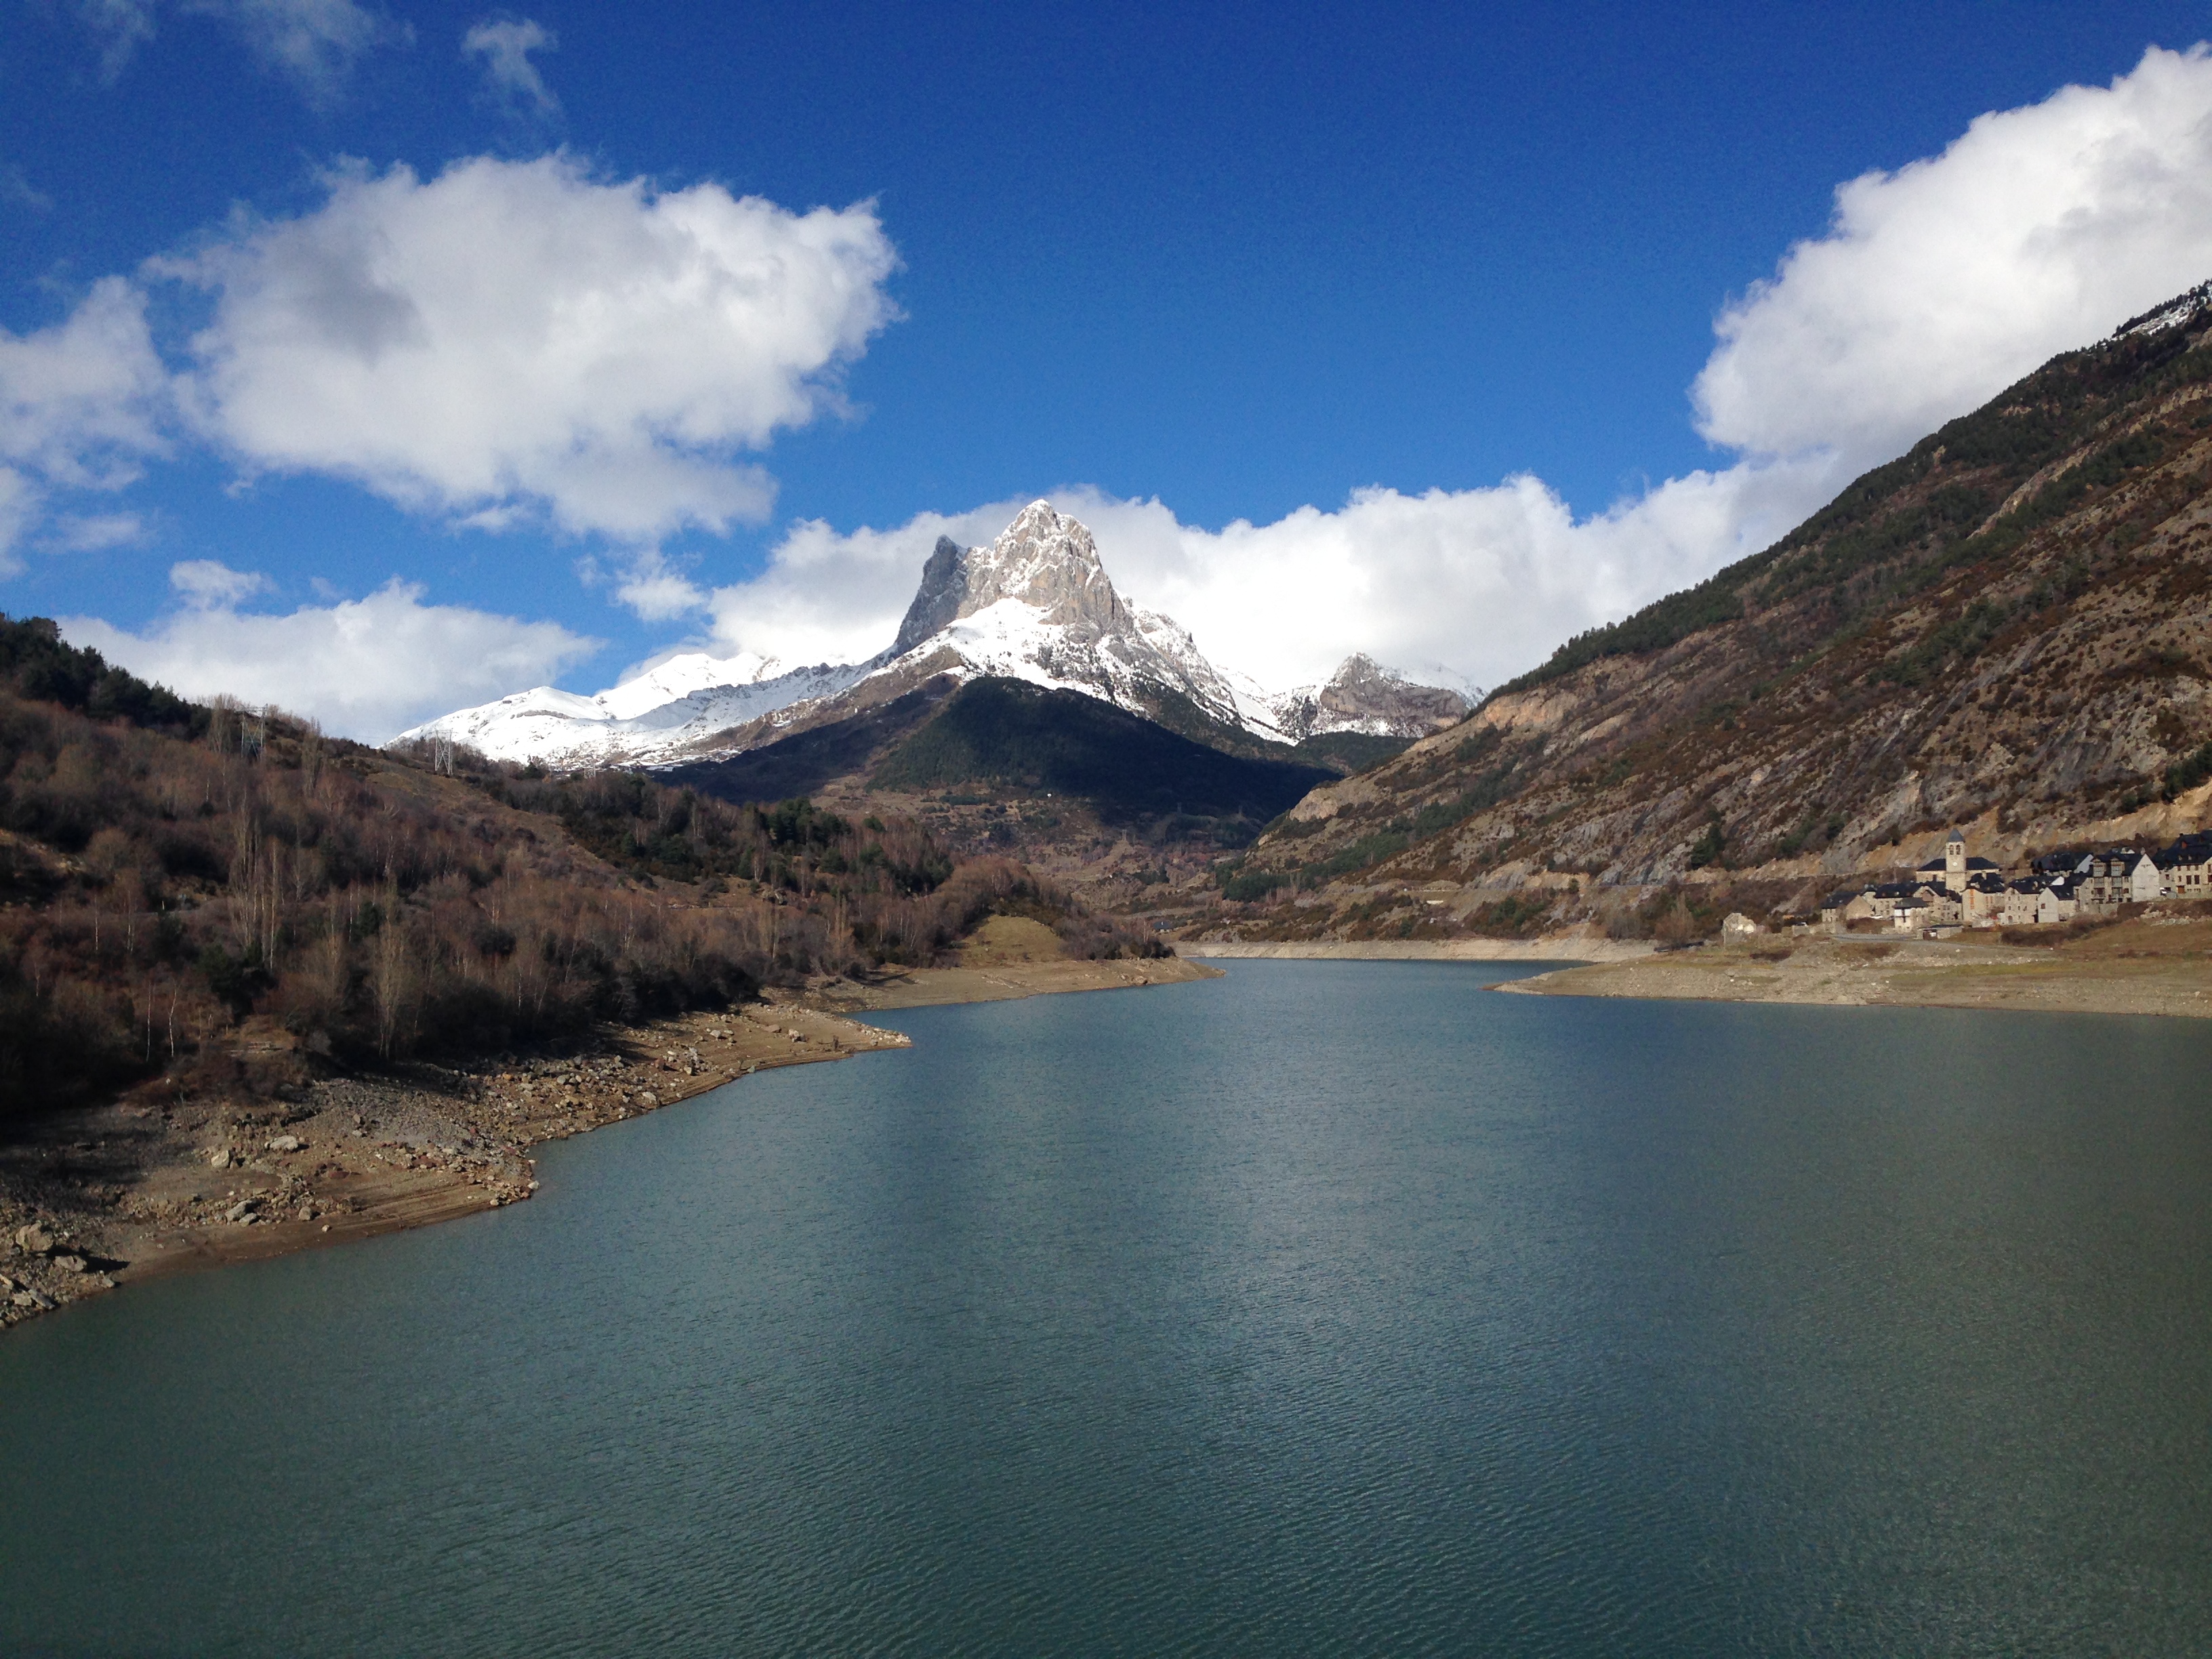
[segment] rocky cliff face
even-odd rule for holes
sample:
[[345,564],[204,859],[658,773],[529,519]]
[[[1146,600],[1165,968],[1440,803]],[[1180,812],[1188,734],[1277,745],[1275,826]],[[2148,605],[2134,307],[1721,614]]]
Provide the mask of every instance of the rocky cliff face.
[[968,617],[1007,599],[1036,610],[1042,623],[1099,639],[1134,631],[1133,617],[1104,573],[1089,528],[1040,501],[1030,504],[988,547],[969,550],[961,561],[966,586],[957,616]]
[[1966,826],[1972,852],[2000,859],[2075,838],[2153,838],[2201,822],[2212,771],[2212,304],[2200,289],[2086,350],[2068,354],[1863,479],[1775,547],[1615,625],[1570,642],[1544,667],[1498,690],[1473,716],[1368,774],[1319,788],[1254,851],[1250,872],[1310,872],[1295,909],[1305,931],[1386,925],[1377,895],[1396,884],[1550,890],[1758,875],[1810,886],[1852,869],[1924,859],[1952,825]]
[[940,536],[925,565],[918,589],[901,624],[890,654],[901,657],[945,628],[958,617],[966,595],[965,550],[948,537]]

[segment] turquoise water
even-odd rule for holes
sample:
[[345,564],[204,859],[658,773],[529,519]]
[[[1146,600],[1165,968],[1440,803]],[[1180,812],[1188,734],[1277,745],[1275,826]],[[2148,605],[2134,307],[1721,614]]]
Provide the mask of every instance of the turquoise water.
[[421,1233],[129,1291],[0,1340],[0,1651],[62,1654],[2053,1654],[2212,1651],[2212,1030],[2185,1022],[1579,1001],[1486,994],[1499,970],[1458,964],[1249,963],[1205,985],[901,1014],[915,1048],[775,1073],[546,1151],[538,1201]]

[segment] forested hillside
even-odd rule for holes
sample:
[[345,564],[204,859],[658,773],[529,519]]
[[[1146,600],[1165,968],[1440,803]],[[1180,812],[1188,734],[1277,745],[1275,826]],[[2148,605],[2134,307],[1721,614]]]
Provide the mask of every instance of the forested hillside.
[[1097,921],[1003,859],[956,863],[910,820],[841,817],[805,802],[733,805],[621,773],[556,779],[440,749],[399,756],[326,738],[300,720],[226,706],[196,708],[62,644],[50,622],[0,620],[0,1120],[165,1073],[184,1089],[276,1087],[302,1063],[373,1064],[414,1054],[467,1054],[615,1020],[732,1002],[765,983],[894,963],[925,963],[994,906],[1017,904],[1054,921],[1079,955],[1140,949],[1136,933]]

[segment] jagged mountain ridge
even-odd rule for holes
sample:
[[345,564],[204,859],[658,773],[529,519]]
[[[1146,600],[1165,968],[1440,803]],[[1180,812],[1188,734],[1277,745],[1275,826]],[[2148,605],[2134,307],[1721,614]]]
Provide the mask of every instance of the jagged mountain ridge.
[[1349,659],[1328,684],[1273,696],[1243,677],[1218,671],[1174,619],[1128,604],[1112,586],[1088,528],[1041,501],[1030,505],[989,546],[969,549],[940,537],[890,647],[863,663],[792,667],[775,659],[684,654],[593,698],[542,687],[430,720],[394,741],[447,738],[500,758],[573,769],[606,765],[665,766],[740,752],[894,702],[944,674],[963,681],[994,676],[1097,697],[1207,741],[1237,733],[1261,743],[1288,743],[1334,732],[1413,738],[1464,712],[1468,701],[1456,690],[1419,686],[1359,655]]
[[[1875,865],[1919,860],[1951,825],[1965,826],[1974,854],[2003,858],[2074,839],[2158,836],[2201,822],[2212,767],[2212,289],[2199,289],[2132,321],[2104,343],[2058,358],[1864,477],[1773,547],[1620,623],[1568,642],[1545,665],[1496,691],[1472,717],[1364,775],[1320,787],[1252,850],[1244,892],[1302,872],[1312,890],[1279,906],[1271,926],[1300,933],[1427,926],[1444,889],[1653,884],[1734,871],[1804,884]],[[1399,902],[1387,890],[1425,884],[1431,897]]]

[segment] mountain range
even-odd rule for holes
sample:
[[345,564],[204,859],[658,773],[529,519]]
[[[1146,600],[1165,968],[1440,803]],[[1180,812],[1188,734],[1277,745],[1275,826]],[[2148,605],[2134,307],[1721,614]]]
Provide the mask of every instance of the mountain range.
[[849,722],[945,678],[954,685],[996,678],[1096,699],[1217,748],[1255,755],[1331,735],[1410,740],[1461,719],[1471,701],[1460,688],[1420,685],[1360,654],[1349,658],[1328,683],[1272,694],[1246,676],[1217,668],[1173,619],[1129,604],[1109,580],[1089,529],[1040,500],[1028,506],[988,546],[964,548],[942,537],[925,563],[915,594],[890,647],[864,662],[794,666],[772,656],[682,653],[592,698],[544,686],[441,717],[402,734],[397,744],[447,738],[497,758],[571,770],[613,766],[670,767],[744,754],[811,730]]

